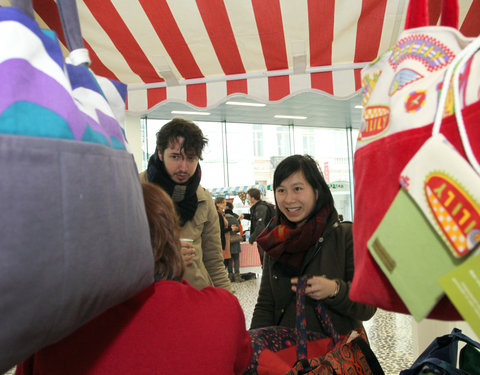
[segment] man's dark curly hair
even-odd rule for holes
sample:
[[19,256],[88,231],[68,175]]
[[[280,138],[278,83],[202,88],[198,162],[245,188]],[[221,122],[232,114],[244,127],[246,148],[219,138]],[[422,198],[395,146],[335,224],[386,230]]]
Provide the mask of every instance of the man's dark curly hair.
[[175,143],[178,137],[184,137],[184,142],[182,148],[186,154],[193,154],[202,160],[202,152],[205,146],[208,142],[208,139],[203,136],[203,133],[197,125],[191,121],[180,118],[174,118],[162,127],[156,135],[157,139],[156,146],[158,151],[163,155],[164,150],[172,143]]

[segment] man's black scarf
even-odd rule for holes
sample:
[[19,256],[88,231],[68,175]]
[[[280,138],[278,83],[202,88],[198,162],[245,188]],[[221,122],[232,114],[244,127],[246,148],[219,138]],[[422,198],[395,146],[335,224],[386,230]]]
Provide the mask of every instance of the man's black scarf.
[[171,179],[166,170],[164,164],[159,158],[156,151],[150,158],[148,163],[147,174],[148,181],[158,185],[164,189],[171,197],[175,205],[180,221],[182,227],[187,221],[192,219],[196,211],[198,204],[198,200],[196,192],[200,182],[201,176],[201,171],[200,164],[198,164],[196,171],[186,184],[182,185],[177,184]]

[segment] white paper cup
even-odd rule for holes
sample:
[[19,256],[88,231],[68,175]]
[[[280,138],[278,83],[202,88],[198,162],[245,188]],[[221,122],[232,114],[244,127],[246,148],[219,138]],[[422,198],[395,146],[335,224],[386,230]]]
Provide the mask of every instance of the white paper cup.
[[180,240],[181,242],[185,242],[193,245],[193,241],[194,243],[193,239],[185,238],[181,238]]

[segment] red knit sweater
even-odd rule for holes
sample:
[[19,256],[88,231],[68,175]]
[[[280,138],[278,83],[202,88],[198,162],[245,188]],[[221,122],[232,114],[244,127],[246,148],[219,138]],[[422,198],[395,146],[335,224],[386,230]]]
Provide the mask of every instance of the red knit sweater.
[[68,337],[55,344],[41,350],[17,367],[16,375],[33,375],[120,374],[241,374],[249,363],[252,353],[249,335],[245,327],[244,315],[236,297],[225,290],[211,287],[207,287],[200,291],[192,287],[187,282],[161,281],[149,287],[131,299],[109,310],[85,325]]

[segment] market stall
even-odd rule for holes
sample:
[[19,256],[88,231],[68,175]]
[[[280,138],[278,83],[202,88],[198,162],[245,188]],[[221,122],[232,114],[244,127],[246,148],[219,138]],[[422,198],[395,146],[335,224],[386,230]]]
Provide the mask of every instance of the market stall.
[[261,184],[254,185],[232,186],[228,187],[212,188],[208,189],[212,196],[212,197],[223,196],[227,197],[230,196],[235,196],[235,195],[239,197],[243,204],[245,204],[247,192],[249,189],[254,188],[259,189],[263,196],[266,194],[266,190],[265,185]]

